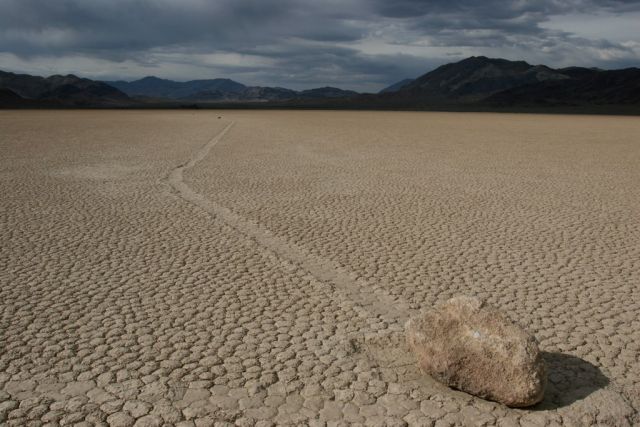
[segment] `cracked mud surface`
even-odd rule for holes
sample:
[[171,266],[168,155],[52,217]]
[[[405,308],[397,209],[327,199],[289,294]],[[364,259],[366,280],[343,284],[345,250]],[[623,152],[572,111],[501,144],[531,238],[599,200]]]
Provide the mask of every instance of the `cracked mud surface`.
[[[323,112],[91,112],[0,112],[0,181],[3,197],[0,207],[0,425],[187,425],[414,425],[441,426],[634,425],[640,405],[640,203],[640,124],[635,118],[469,114]],[[483,297],[537,336],[549,367],[551,381],[543,404],[528,410],[511,409],[447,389],[418,373],[403,344],[402,326],[408,316],[459,293]]]

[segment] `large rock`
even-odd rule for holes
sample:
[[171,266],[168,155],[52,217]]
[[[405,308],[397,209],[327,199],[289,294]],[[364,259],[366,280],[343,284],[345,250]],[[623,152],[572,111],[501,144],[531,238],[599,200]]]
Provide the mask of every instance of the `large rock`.
[[542,400],[546,381],[546,371],[536,339],[497,310],[472,297],[457,297],[415,319],[411,319],[406,326],[407,343],[416,356],[421,369],[439,381],[449,386],[483,398],[499,402],[512,407],[523,407],[535,404]]

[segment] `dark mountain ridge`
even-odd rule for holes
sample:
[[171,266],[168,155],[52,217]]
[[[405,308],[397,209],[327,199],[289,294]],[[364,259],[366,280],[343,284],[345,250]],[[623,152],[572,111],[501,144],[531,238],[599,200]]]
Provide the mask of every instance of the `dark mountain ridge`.
[[357,92],[330,87],[317,88],[299,91],[278,87],[267,87],[255,86],[249,87],[229,79],[194,80],[185,82],[179,82],[151,76],[129,82],[121,81],[103,82],[117,88],[130,96],[141,96],[153,98],[163,98],[175,100],[210,101],[276,101],[294,99],[311,99],[344,98],[355,96]]
[[403,87],[398,92],[410,93],[424,101],[464,103],[475,102],[502,91],[516,87],[550,80],[557,81],[569,79],[570,77],[543,65],[534,66],[522,61],[510,61],[503,59],[495,59],[480,56],[468,58],[459,62],[444,65],[419,77]]
[[317,88],[305,90],[297,92],[297,98],[306,99],[312,99],[335,98],[348,98],[359,95],[354,91],[340,89],[335,87],[326,86],[326,87]]
[[[629,111],[635,114],[640,113],[640,69],[604,70],[595,68],[571,67],[555,69],[542,65],[532,65],[522,61],[512,61],[479,56],[466,59],[439,67],[415,79],[401,82],[377,94],[363,94],[331,87],[325,87],[299,91],[278,87],[247,86],[229,79],[196,80],[181,82],[149,77],[132,82],[110,82],[124,91],[107,84],[73,76],[52,76],[47,78],[0,72],[0,100],[3,105],[72,105],[135,106],[141,108],[176,107],[275,108],[393,109],[461,110],[468,111],[510,111],[532,109],[551,111],[573,106],[584,112],[596,107],[599,112],[616,111]],[[130,99],[123,91],[138,98]]]
[[14,92],[8,89],[0,89],[0,100],[15,100],[24,99],[18,95]]
[[603,70],[595,68],[571,67],[555,69],[542,65],[532,65],[522,61],[512,61],[479,56],[441,66],[415,79],[396,90],[375,94],[366,94],[331,103],[333,108],[368,109],[408,109],[505,111],[532,108],[579,107],[586,111],[593,106],[607,112],[600,107],[612,106],[637,107],[633,111],[640,111],[640,68],[631,68],[620,70]]
[[484,102],[490,105],[501,106],[523,105],[540,106],[567,105],[640,105],[640,68],[629,68],[628,69],[605,71],[593,71],[589,69],[572,69],[569,73],[572,77],[563,81],[545,81],[513,88],[489,96]]
[[217,93],[241,93],[247,86],[229,79],[217,79],[195,80],[184,82],[180,82],[149,76],[144,78],[130,82],[122,81],[106,81],[105,83],[114,87],[131,96],[139,96],[174,99],[191,98],[196,94]]
[[44,103],[71,105],[118,105],[130,103],[129,97],[119,90],[104,83],[71,75],[56,75],[45,78],[43,77],[12,73],[0,71],[0,88],[10,91],[22,99],[29,100],[35,105],[37,101]]
[[377,93],[379,94],[396,92],[414,81],[416,79],[411,79],[407,78],[399,81],[384,88]]

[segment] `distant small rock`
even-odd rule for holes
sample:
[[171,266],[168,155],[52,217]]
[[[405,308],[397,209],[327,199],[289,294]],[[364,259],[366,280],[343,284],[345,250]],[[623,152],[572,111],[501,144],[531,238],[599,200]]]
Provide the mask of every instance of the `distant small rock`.
[[546,369],[536,339],[497,310],[472,297],[456,297],[417,318],[411,319],[405,327],[408,345],[415,354],[420,368],[435,379],[449,386],[477,396],[513,407],[524,407],[534,405],[542,400],[546,381]]

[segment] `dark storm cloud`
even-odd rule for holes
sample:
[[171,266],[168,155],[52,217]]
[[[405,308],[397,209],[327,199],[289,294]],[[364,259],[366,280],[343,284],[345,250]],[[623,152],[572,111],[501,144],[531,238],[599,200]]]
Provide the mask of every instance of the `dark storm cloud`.
[[526,14],[532,14],[542,17],[554,14],[603,10],[618,12],[640,9],[640,1],[636,0],[497,0],[476,1],[472,0],[399,0],[392,1],[374,0],[375,8],[381,15],[390,17],[403,18],[431,15],[454,15],[468,19],[510,19],[519,17]]
[[477,45],[477,40],[471,40],[481,34],[477,31],[483,30],[494,35],[498,41],[507,42],[523,36],[544,38],[559,35],[550,32],[539,25],[551,16],[575,13],[596,13],[600,12],[619,13],[640,10],[640,0],[607,0],[603,1],[577,0],[539,0],[535,1],[517,0],[506,1],[500,0],[486,0],[481,2],[474,0],[439,0],[435,1],[403,0],[390,2],[383,0],[376,0],[375,9],[380,15],[405,21],[408,28],[425,35],[451,34],[455,32],[459,35],[457,38],[447,37],[439,45],[445,41],[453,45]]
[[[620,14],[640,12],[640,0],[505,0],[435,0],[179,0],[0,0],[0,52],[12,54],[26,61],[46,61],[47,57],[78,57],[137,64],[142,68],[155,67],[160,75],[168,63],[197,67],[210,67],[218,72],[231,72],[252,78],[257,82],[290,85],[336,84],[341,86],[385,84],[401,78],[415,76],[461,52],[483,54],[521,51],[522,58],[527,59],[530,52],[536,52],[538,58],[557,61],[564,55],[592,58],[594,65],[637,60],[637,49],[616,42],[578,37],[561,29],[545,28],[544,24],[552,16],[590,13]],[[252,56],[254,63],[235,62],[212,64],[202,60],[199,55],[231,53]],[[631,34],[627,39],[638,41],[638,34]],[[422,52],[421,47],[436,50]]]
[[[291,78],[307,87],[316,86],[320,80],[323,85],[331,85],[344,86],[347,76],[350,81],[367,81],[382,86],[387,84],[390,76],[397,76],[401,75],[418,76],[426,70],[442,63],[442,59],[430,60],[402,54],[369,55],[361,53],[355,49],[318,47],[312,48],[308,47],[290,48],[285,52],[274,55],[277,59],[278,67],[263,74],[262,81],[270,81],[286,87]],[[286,70],[284,77],[282,70]]]
[[[291,0],[253,1],[238,1],[228,0],[207,2],[196,0],[171,1],[165,0],[95,0],[90,2],[79,0],[44,1],[40,0],[0,0],[3,12],[0,16],[0,30],[3,34],[0,47],[8,50],[12,49],[24,54],[46,51],[78,50],[82,51],[101,50],[133,51],[141,49],[188,44],[206,46],[213,48],[231,48],[236,44],[243,46],[247,44],[272,40],[277,38],[294,36],[312,40],[346,41],[358,39],[362,36],[359,30],[339,23],[340,19],[330,16],[313,18],[298,3]],[[337,25],[328,25],[327,19],[335,20]]]

